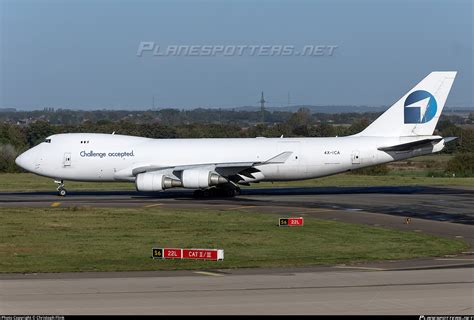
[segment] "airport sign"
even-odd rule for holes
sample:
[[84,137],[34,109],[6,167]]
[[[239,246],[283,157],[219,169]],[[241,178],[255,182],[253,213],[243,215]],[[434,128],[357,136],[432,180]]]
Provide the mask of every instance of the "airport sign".
[[224,259],[224,250],[220,249],[183,249],[183,259],[187,259],[208,260],[213,260],[215,261]]
[[168,259],[181,259],[182,257],[182,249],[170,248],[164,248],[163,257],[163,258]]
[[152,258],[155,259],[163,259],[163,249],[161,248],[152,248]]
[[192,249],[170,248],[152,248],[152,257],[155,259],[183,259],[206,260],[211,260],[216,261],[224,259],[224,249]]
[[304,221],[303,217],[294,217],[290,218],[280,218],[279,221],[279,226],[302,226],[304,225]]

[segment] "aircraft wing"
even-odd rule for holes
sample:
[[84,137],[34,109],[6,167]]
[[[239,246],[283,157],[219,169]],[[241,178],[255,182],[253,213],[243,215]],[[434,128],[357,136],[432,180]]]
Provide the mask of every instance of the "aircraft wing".
[[458,138],[456,137],[450,137],[444,138],[439,137],[435,138],[431,138],[405,143],[390,146],[384,147],[379,147],[378,150],[383,151],[409,151],[415,149],[432,146],[442,140],[446,143],[454,140]]
[[234,175],[246,169],[251,168],[255,168],[262,165],[271,164],[276,164],[283,163],[290,157],[293,152],[287,151],[279,154],[265,161],[259,162],[252,161],[246,162],[238,162],[216,163],[206,163],[185,165],[171,166],[162,166],[150,165],[140,166],[132,169],[132,175],[135,176],[141,173],[148,172],[167,170],[175,172],[183,171],[187,169],[202,167],[212,167],[214,171],[224,176]]

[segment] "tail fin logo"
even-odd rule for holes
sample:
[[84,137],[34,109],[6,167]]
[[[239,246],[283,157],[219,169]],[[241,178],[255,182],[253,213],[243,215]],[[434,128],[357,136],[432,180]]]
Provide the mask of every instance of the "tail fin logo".
[[422,90],[418,90],[411,93],[406,99],[404,105],[404,124],[410,124],[427,123],[435,117],[437,110],[437,103],[435,97],[430,93],[426,91]]

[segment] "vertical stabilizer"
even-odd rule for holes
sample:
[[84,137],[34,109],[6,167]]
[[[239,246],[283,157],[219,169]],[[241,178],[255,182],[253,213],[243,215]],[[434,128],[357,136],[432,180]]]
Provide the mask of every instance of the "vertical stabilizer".
[[432,135],[442,111],[456,75],[456,71],[448,72],[432,72],[407,93],[364,130],[355,136],[419,136]]

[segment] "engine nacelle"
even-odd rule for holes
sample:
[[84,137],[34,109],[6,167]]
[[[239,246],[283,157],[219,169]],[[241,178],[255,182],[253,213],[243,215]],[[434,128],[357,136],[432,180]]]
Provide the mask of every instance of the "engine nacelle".
[[208,170],[198,169],[187,169],[182,172],[181,178],[182,184],[184,188],[191,188],[196,189],[205,188],[216,185],[229,182],[227,179],[214,172]]
[[146,172],[138,174],[135,180],[136,190],[139,191],[162,191],[169,188],[182,186],[181,181],[171,178],[160,173],[150,172]]

